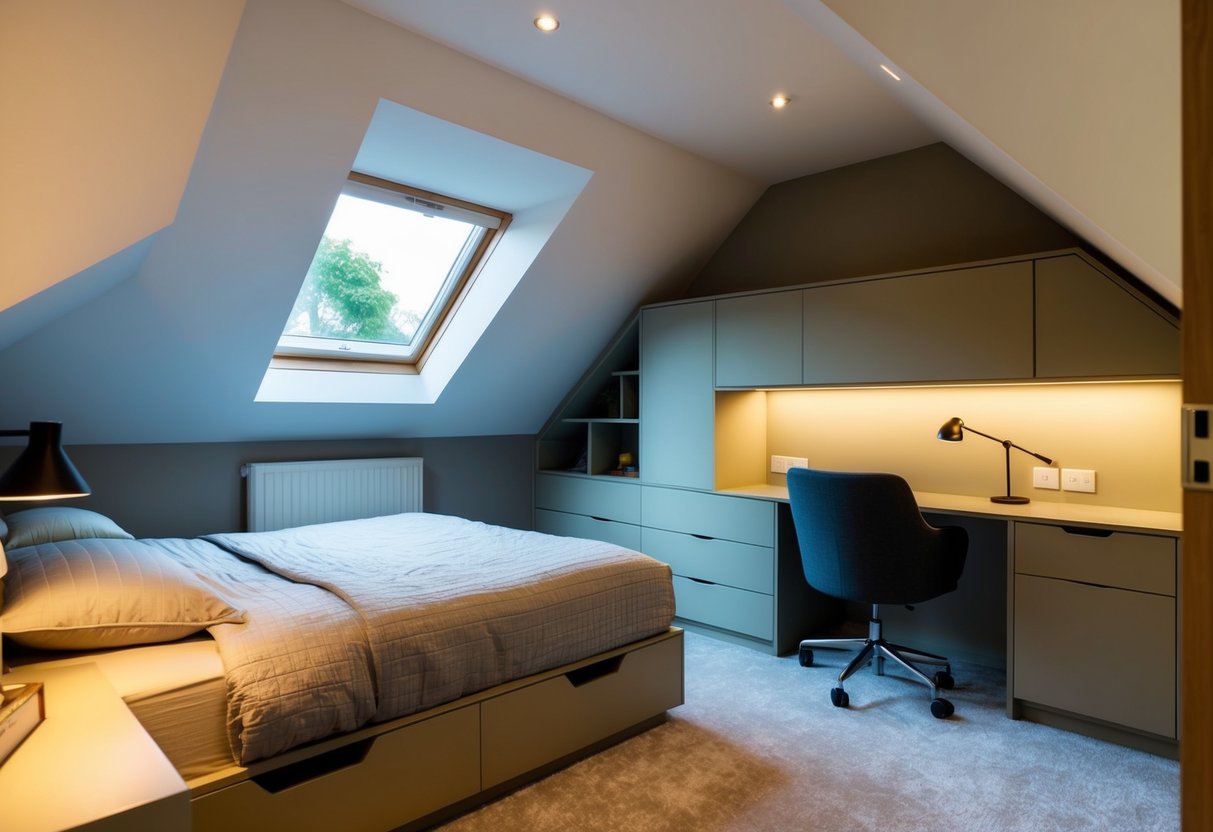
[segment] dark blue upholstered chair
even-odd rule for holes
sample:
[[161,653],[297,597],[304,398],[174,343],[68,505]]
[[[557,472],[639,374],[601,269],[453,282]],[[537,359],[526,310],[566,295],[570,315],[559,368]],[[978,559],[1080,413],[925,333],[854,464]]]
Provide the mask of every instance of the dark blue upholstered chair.
[[[909,484],[894,474],[833,472],[793,467],[787,475],[790,505],[807,583],[823,594],[872,607],[868,638],[836,639],[806,639],[800,643],[800,664],[811,667],[814,648],[862,648],[841,673],[831,695],[834,706],[847,707],[850,698],[842,686],[846,679],[873,660],[878,674],[883,675],[885,658],[891,659],[932,689],[931,713],[941,719],[955,712],[951,703],[940,696],[940,690],[954,687],[947,658],[888,642],[882,637],[879,604],[914,605],[955,590],[964,565],[968,544],[968,533],[961,527],[932,527],[923,519]],[[930,678],[914,664],[941,666]]]

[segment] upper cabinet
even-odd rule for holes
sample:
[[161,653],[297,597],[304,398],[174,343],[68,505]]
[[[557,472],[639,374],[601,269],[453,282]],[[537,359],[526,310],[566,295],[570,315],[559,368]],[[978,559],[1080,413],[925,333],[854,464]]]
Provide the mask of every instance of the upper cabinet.
[[1036,378],[1177,377],[1180,371],[1180,342],[1177,322],[1130,288],[1078,255],[1069,254],[1036,260]]
[[1116,378],[1173,378],[1179,375],[1179,331],[1175,316],[1077,250],[988,264],[844,281],[825,285],[719,298],[700,303],[716,306],[715,386],[721,390],[787,386],[944,383]]
[[802,384],[802,291],[749,295],[720,299],[715,302],[716,328],[715,383],[719,388],[798,385]]
[[804,290],[803,384],[847,384],[1030,379],[1033,373],[1032,294],[1032,262],[1019,262],[833,285]]

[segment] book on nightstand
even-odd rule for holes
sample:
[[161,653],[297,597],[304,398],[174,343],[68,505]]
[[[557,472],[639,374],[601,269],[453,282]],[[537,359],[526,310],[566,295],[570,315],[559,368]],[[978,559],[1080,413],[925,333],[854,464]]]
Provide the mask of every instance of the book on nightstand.
[[0,684],[0,765],[4,762],[8,757],[40,723],[45,716],[42,687],[41,683]]

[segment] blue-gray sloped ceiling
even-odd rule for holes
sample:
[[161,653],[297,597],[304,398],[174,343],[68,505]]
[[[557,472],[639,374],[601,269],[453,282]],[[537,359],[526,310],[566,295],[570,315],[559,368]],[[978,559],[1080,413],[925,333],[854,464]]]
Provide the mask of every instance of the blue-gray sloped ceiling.
[[[532,85],[332,0],[260,0],[247,6],[176,220],[152,237],[0,315],[1,428],[37,419],[62,420],[68,444],[534,434],[598,351],[640,302],[677,294],[759,196],[760,185]],[[379,103],[386,100],[580,168],[593,174],[435,405],[256,403],[258,386],[329,213]]]

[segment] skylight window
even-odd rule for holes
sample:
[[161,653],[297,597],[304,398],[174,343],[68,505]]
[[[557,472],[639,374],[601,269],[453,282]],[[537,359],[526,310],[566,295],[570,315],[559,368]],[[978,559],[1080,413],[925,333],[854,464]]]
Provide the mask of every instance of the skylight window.
[[509,214],[359,173],[353,172],[339,197],[278,344],[277,355],[420,364],[509,219]]

